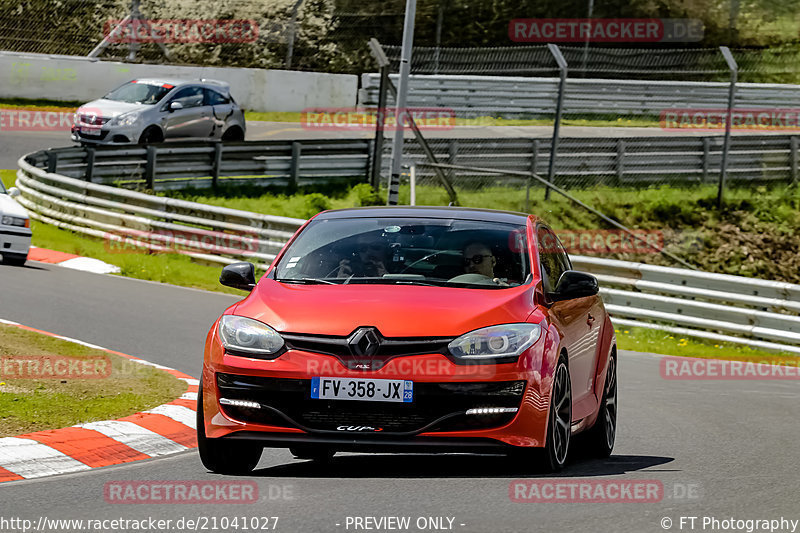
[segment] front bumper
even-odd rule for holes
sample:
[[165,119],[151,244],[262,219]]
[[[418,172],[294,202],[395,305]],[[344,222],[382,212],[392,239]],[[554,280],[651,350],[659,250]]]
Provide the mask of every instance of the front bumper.
[[[392,449],[429,450],[506,449],[510,446],[539,447],[544,446],[549,402],[550,380],[541,378],[541,348],[535,345],[514,364],[457,365],[440,353],[394,357],[378,370],[362,371],[349,369],[336,357],[291,349],[272,362],[227,354],[215,340],[208,344],[202,379],[205,431],[207,437],[255,440],[267,446],[286,447],[301,443],[313,443],[333,446],[337,449],[376,451]],[[414,401],[408,404],[400,403],[310,399],[310,379],[315,376],[363,379],[401,379],[414,381]],[[466,410],[480,407],[516,407],[516,413],[465,415]],[[219,405],[220,398],[254,401],[261,405],[259,409]],[[539,365],[531,364],[538,354]]]
[[5,254],[11,254],[17,256],[27,256],[31,243],[32,233],[30,229],[17,226],[12,226],[0,225],[0,255]]
[[81,131],[81,126],[87,126],[80,124],[72,125],[71,132],[71,141],[76,142],[103,145],[120,145],[133,144],[137,143],[143,129],[136,126],[110,126],[106,124],[101,127],[99,135],[92,135],[86,134]]

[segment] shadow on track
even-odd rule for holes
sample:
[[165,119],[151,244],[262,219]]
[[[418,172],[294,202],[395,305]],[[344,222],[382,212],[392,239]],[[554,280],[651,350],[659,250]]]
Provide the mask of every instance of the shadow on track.
[[[363,454],[359,455],[338,455],[326,463],[296,460],[290,463],[256,470],[253,475],[258,477],[375,478],[503,478],[550,477],[554,475],[538,472],[535,465],[525,465],[518,459],[497,455],[437,454]],[[672,462],[674,458],[656,456],[614,455],[605,459],[588,459],[577,454],[557,477],[580,477],[618,475],[638,471]]]

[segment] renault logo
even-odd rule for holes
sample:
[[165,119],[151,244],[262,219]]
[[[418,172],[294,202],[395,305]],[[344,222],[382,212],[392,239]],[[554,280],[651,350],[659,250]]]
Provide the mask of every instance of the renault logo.
[[360,327],[353,332],[348,338],[348,347],[352,355],[359,356],[372,356],[377,353],[381,342],[381,335],[375,327]]

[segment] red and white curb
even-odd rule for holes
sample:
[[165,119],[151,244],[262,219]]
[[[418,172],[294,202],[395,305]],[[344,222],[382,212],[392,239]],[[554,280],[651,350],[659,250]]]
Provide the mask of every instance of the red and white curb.
[[32,246],[29,251],[28,256],[29,260],[55,264],[68,268],[101,274],[119,274],[121,271],[120,267],[106,263],[100,260],[76,255]]
[[195,428],[196,403],[199,381],[179,371],[119,352],[75,339],[43,331],[6,320],[0,319],[0,323],[17,327],[93,348],[124,357],[138,363],[158,368],[186,382],[187,391],[174,401],[117,420],[90,422],[60,429],[40,431],[12,437],[0,438],[0,482],[41,477],[124,463],[180,452],[197,446]]

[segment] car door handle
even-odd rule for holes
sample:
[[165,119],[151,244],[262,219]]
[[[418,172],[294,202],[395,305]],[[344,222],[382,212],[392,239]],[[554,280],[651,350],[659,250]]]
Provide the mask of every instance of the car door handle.
[[592,327],[595,320],[595,318],[590,314],[589,313],[587,320],[587,324],[590,328]]

